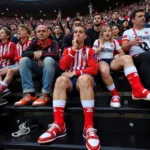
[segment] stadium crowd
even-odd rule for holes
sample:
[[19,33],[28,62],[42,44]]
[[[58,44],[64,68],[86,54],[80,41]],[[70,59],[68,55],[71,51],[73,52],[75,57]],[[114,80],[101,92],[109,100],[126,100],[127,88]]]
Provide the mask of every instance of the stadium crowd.
[[[50,95],[52,91],[52,86],[54,78],[56,72],[61,70],[62,74],[56,80],[53,92],[54,123],[50,124],[49,129],[39,137],[38,142],[41,144],[51,142],[58,138],[66,136],[66,128],[64,120],[64,112],[67,96],[66,92],[75,92],[79,91],[84,114],[84,123],[83,136],[86,140],[87,149],[92,150],[96,150],[100,149],[100,141],[94,128],[93,118],[94,110],[94,77],[99,72],[104,83],[112,95],[110,102],[110,106],[114,108],[120,108],[121,106],[120,102],[121,100],[110,73],[110,70],[118,71],[119,70],[123,70],[125,75],[131,86],[132,90],[132,99],[141,99],[150,101],[150,70],[147,69],[150,63],[150,1],[143,2],[132,4],[121,9],[110,10],[100,13],[96,13],[92,16],[82,16],[78,12],[75,18],[62,19],[58,15],[56,20],[48,20],[40,19],[40,21],[34,20],[32,16],[28,21],[23,18],[7,19],[1,18],[0,25],[0,77],[0,105],[8,104],[6,100],[1,98],[11,93],[10,90],[7,88],[16,74],[20,73],[24,97],[13,105],[20,107],[32,103],[32,106],[38,106],[45,105],[51,100]],[[42,85],[41,96],[37,97],[32,76],[32,72],[42,77]]]

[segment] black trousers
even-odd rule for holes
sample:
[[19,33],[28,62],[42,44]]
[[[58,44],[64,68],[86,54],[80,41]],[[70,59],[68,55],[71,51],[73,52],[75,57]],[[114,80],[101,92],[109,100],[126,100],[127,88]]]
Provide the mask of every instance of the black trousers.
[[134,63],[137,69],[141,80],[144,87],[150,90],[150,52],[146,52],[142,53],[134,57],[133,58]]

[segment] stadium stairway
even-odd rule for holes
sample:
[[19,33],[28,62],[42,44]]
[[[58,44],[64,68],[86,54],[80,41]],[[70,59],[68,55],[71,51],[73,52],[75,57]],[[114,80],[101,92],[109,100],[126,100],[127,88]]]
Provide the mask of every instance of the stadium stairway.
[[[65,118],[66,122],[67,130],[67,136],[61,139],[57,140],[51,144],[41,145],[37,143],[38,137],[48,128],[48,124],[52,123],[53,119],[53,111],[51,101],[47,106],[35,107],[30,106],[18,107],[14,107],[13,104],[14,102],[19,100],[22,96],[21,79],[16,77],[10,86],[12,93],[7,99],[9,102],[9,104],[0,108],[1,113],[0,118],[0,150],[9,149],[20,149],[49,150],[47,149],[56,150],[86,150],[85,143],[84,139],[82,138],[83,120],[84,122],[82,109],[79,98],[79,95],[69,95],[67,103]],[[101,140],[102,150],[150,150],[150,102],[144,101],[133,101],[131,98],[131,89],[129,85],[122,72],[117,73],[112,73],[117,88],[120,93],[121,97],[121,101],[122,107],[119,109],[114,109],[109,106],[111,96],[104,86],[101,81],[98,77],[96,78],[97,84],[95,90],[95,112],[94,117],[95,127]],[[38,131],[32,132],[30,134],[15,138],[11,136],[11,133],[17,131],[20,124],[27,120],[34,120],[39,126]],[[35,76],[33,76],[36,89],[37,92],[40,93],[41,81]]]

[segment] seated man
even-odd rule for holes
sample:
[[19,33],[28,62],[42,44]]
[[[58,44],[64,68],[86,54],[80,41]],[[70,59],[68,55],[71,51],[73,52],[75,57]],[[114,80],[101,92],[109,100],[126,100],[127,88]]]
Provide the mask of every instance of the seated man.
[[94,52],[91,48],[84,46],[84,40],[86,37],[85,30],[83,26],[76,26],[74,32],[74,38],[72,42],[72,47],[67,48],[63,53],[62,59],[60,61],[60,66],[63,71],[65,71],[56,81],[53,96],[54,119],[54,123],[50,125],[50,128],[43,134],[39,137],[38,142],[42,144],[45,143],[51,142],[58,138],[60,138],[66,136],[66,128],[64,120],[64,110],[66,102],[67,97],[66,93],[71,91],[78,90],[80,94],[81,99],[81,103],[83,107],[85,123],[84,121],[84,125],[83,136],[86,140],[86,145],[89,150],[99,150],[100,148],[100,141],[96,133],[96,129],[94,129],[93,117],[94,111],[94,91],[93,93],[94,81],[93,76],[97,74],[98,68],[98,64],[94,56],[95,56]]
[[[57,43],[49,39],[48,38],[48,31],[47,27],[43,25],[39,25],[36,29],[36,33],[38,40],[34,40],[29,46],[22,54],[23,58],[20,60],[19,65],[19,69],[22,81],[23,93],[25,93],[25,97],[24,97],[19,101],[15,103],[15,106],[22,106],[34,102],[32,105],[35,106],[44,105],[50,100],[49,96],[51,89],[54,76],[57,65],[56,59],[57,61],[58,59],[58,47]],[[34,82],[33,84],[32,75],[32,71],[37,74],[43,76],[42,80],[43,86],[42,90],[42,94],[38,99],[35,93]]]

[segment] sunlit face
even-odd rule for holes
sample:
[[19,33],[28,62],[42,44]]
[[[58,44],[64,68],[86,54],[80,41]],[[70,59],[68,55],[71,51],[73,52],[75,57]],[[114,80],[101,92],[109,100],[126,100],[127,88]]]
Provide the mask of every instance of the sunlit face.
[[112,31],[110,27],[107,27],[103,34],[103,36],[104,40],[109,41],[111,39],[112,35]]
[[74,20],[73,26],[73,30],[76,26],[81,25],[81,21],[77,20],[75,22]]
[[102,20],[100,15],[96,15],[94,18],[93,24],[96,26],[99,26],[101,24]]
[[4,40],[9,38],[9,37],[6,33],[4,29],[1,29],[0,32],[0,40]]
[[30,37],[29,36],[29,34],[25,28],[23,28],[19,27],[18,31],[18,35],[17,35],[19,39],[24,38]]
[[114,36],[117,36],[118,35],[120,31],[118,27],[117,26],[113,26],[112,28],[112,32]]
[[57,34],[61,33],[61,31],[60,26],[55,26],[54,32]]
[[83,27],[75,27],[74,31],[74,35],[73,33],[75,39],[77,39],[79,43],[84,42],[84,41],[86,37],[85,31]]
[[123,23],[123,27],[126,27],[124,28],[128,27],[129,24],[128,21],[124,21]]
[[137,14],[136,12],[135,19],[132,19],[133,24],[139,25],[142,26],[144,25],[146,20],[145,15],[145,13],[143,12],[138,12]]
[[49,35],[47,27],[43,25],[39,25],[36,29],[36,35],[38,39],[42,41],[42,40],[46,40],[47,39]]
[[112,19],[116,20],[119,19],[119,13],[118,12],[114,12],[112,16]]

